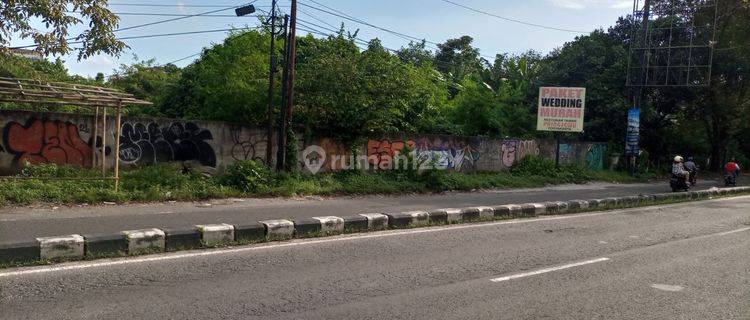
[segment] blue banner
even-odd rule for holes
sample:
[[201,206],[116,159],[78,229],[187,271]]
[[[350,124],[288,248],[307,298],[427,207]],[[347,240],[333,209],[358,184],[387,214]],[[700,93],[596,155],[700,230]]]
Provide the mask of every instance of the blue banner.
[[628,122],[625,154],[630,156],[634,156],[639,154],[640,150],[639,146],[640,138],[640,116],[641,110],[638,108],[634,108],[629,110],[628,115]]

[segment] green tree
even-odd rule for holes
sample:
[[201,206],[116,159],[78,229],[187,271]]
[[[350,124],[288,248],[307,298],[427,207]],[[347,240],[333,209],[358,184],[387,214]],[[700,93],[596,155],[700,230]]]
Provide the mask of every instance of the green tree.
[[[80,45],[78,56],[79,60],[101,53],[116,55],[120,54],[127,46],[115,37],[114,32],[118,25],[119,18],[108,9],[106,0],[68,0],[62,1],[40,0],[5,0],[0,3],[0,52],[7,51],[12,37],[16,35],[23,39],[32,38],[37,46],[36,50],[46,55],[64,55],[72,51],[70,36]],[[73,36],[69,34],[69,29],[77,25],[85,25],[89,27],[81,33]],[[45,24],[47,30],[40,30],[31,25],[31,21],[39,20]]]

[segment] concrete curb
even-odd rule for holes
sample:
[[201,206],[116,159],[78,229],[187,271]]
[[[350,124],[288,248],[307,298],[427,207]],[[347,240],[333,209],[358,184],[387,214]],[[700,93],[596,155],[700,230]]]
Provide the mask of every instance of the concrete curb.
[[79,259],[86,257],[116,256],[126,254],[139,254],[154,251],[173,251],[225,244],[268,241],[310,236],[319,236],[349,232],[359,232],[425,226],[432,224],[447,224],[482,219],[501,219],[584,212],[600,209],[615,209],[644,206],[665,203],[712,199],[719,196],[732,196],[750,193],[750,186],[724,189],[714,189],[681,193],[666,193],[601,199],[560,201],[541,203],[507,204],[490,207],[477,207],[444,209],[383,214],[379,213],[365,213],[343,217],[331,216],[294,220],[271,220],[232,225],[228,224],[198,225],[192,228],[129,230],[114,234],[94,234],[39,238],[35,241],[7,243],[0,243],[0,264],[19,264],[32,263],[40,260]]

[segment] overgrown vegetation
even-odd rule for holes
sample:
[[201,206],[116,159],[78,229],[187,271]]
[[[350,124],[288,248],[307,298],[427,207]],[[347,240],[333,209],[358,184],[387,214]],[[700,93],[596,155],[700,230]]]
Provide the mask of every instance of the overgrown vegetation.
[[[266,169],[263,165],[250,161],[244,161],[231,166],[222,174],[215,177],[208,177],[198,173],[182,172],[181,167],[165,165],[143,167],[123,172],[119,192],[115,192],[111,181],[80,180],[80,178],[96,178],[100,172],[52,165],[28,167],[19,175],[32,180],[0,180],[0,203],[22,205],[41,203],[70,204],[95,204],[105,202],[146,202],[176,200],[194,201],[218,198],[261,196],[354,195],[441,192],[451,190],[465,191],[479,189],[530,187],[564,183],[582,183],[590,181],[633,182],[637,180],[620,173],[608,172],[593,172],[579,167],[566,167],[549,171],[461,173],[436,170],[427,170],[414,175],[407,172],[377,172],[347,171],[315,175],[291,174],[276,174]],[[78,180],[59,180],[64,178],[73,178]]]

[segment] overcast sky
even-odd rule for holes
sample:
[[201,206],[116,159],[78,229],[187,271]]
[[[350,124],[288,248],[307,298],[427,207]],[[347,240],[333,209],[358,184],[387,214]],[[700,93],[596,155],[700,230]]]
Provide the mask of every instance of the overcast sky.
[[[575,38],[578,33],[541,28],[508,21],[476,13],[440,0],[314,0],[323,4],[375,25],[434,42],[443,42],[447,39],[467,35],[475,37],[475,44],[485,56],[493,56],[497,53],[520,53],[531,49],[545,53]],[[503,17],[561,29],[588,31],[613,25],[617,18],[632,12],[632,0],[451,0],[457,3]],[[226,36],[225,32],[128,40],[129,49],[119,57],[98,56],[79,62],[74,55],[63,57],[71,73],[92,76],[99,72],[110,74],[119,64],[132,62],[134,53],[141,59],[155,58],[158,63],[166,63],[198,53],[206,46],[221,42]],[[219,5],[234,6],[249,2],[224,0],[216,1],[184,0],[110,0],[110,8],[116,13],[142,13],[193,14],[222,9],[218,8],[196,8],[189,5]],[[230,28],[257,24],[257,18],[217,17],[194,17],[173,22],[118,32],[121,37]],[[344,20],[347,29],[360,29],[360,39],[381,38],[385,47],[397,49],[409,42],[392,34]],[[323,26],[316,18],[335,26],[340,25],[343,19],[300,5],[300,18]],[[171,17],[121,15],[120,28],[166,19]],[[272,0],[259,0],[254,4],[267,11]],[[162,4],[170,6],[158,7],[131,6],[126,4]],[[289,0],[278,0],[284,12],[288,12]],[[311,0],[298,0],[302,4],[320,7]],[[27,39],[13,41],[13,45],[30,44]],[[182,60],[176,65],[185,66],[196,58]],[[233,15],[233,10],[226,10],[215,14]]]

